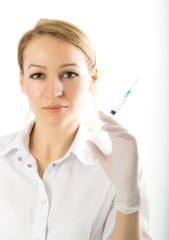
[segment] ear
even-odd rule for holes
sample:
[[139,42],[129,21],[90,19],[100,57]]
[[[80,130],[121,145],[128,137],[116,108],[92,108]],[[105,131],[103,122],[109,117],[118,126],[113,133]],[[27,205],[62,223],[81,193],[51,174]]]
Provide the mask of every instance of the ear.
[[90,76],[91,79],[89,89],[88,91],[91,92],[96,88],[98,76],[97,75],[98,72],[96,67],[94,67],[91,73],[91,78]]
[[19,72],[20,84],[21,91],[25,94],[26,94],[26,92],[24,84],[24,77],[22,71],[20,70]]

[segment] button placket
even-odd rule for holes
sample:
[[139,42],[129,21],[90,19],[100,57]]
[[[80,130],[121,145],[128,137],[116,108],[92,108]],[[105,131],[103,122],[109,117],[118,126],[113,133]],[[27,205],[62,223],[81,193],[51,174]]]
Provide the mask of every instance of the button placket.
[[48,220],[49,206],[49,202],[47,193],[43,181],[39,181],[39,191],[38,202],[34,219],[33,233],[32,237],[34,238],[32,239],[45,239],[46,233],[46,229]]

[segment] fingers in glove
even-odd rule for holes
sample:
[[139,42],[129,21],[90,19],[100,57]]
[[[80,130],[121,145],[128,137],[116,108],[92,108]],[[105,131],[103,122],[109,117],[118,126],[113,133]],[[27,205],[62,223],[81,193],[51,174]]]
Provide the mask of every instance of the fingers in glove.
[[108,132],[113,132],[111,133],[115,132],[113,133],[120,132],[127,132],[127,129],[124,128],[119,125],[113,125],[107,124],[103,124],[101,127],[101,129]]
[[89,140],[86,141],[86,142],[91,151],[99,163],[102,164],[104,163],[105,155],[96,144]]
[[116,136],[120,138],[123,138],[124,140],[124,138],[133,142],[136,144],[136,140],[135,137],[127,132],[119,132],[115,133]]
[[127,129],[124,128],[119,125],[113,125],[107,124],[103,124],[101,127],[101,129],[107,132],[108,132],[109,135],[112,140],[115,137],[124,138],[130,140],[135,141],[134,135],[133,137],[130,133],[128,133]]
[[116,121],[114,120],[113,115],[111,116],[112,115],[109,116],[105,114],[101,111],[99,111],[98,114],[100,119],[105,122],[112,125],[121,125]]

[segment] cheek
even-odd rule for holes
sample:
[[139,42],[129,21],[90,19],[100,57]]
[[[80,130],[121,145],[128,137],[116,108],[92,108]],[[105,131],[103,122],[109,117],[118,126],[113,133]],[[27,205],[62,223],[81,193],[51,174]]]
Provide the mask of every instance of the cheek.
[[27,96],[30,104],[32,104],[38,102],[38,101],[40,97],[40,92],[38,88],[38,91],[35,87],[31,86],[33,87],[29,86],[27,86],[25,87]]
[[83,103],[85,100],[87,96],[88,92],[88,87],[86,83],[86,85],[82,83],[78,84],[78,85],[73,87],[72,89],[71,87],[71,91],[69,88],[69,92],[68,97],[71,102],[77,104],[75,105],[79,105],[83,104]]

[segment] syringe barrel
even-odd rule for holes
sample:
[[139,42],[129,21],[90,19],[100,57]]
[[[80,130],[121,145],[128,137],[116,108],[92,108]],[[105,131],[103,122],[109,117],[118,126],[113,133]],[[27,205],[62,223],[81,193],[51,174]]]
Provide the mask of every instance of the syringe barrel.
[[114,111],[117,112],[119,110],[126,100],[126,98],[124,96],[121,100],[121,101],[117,106]]

